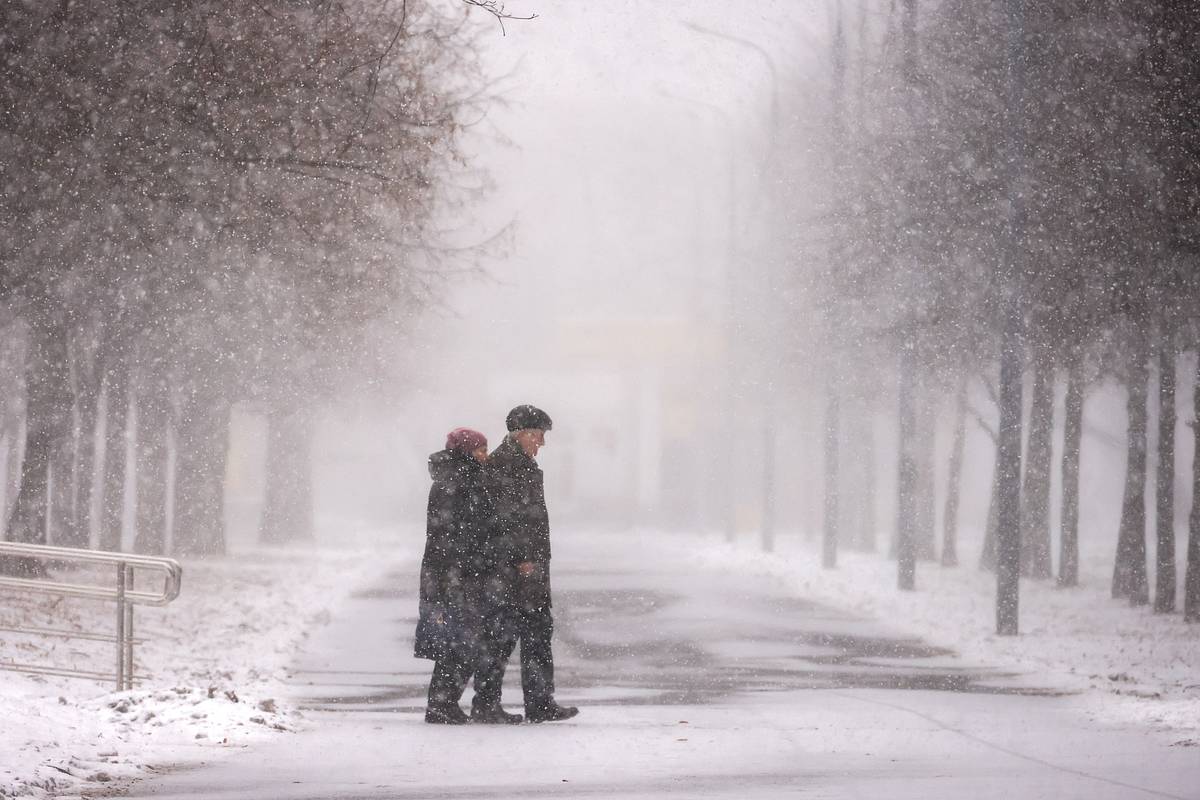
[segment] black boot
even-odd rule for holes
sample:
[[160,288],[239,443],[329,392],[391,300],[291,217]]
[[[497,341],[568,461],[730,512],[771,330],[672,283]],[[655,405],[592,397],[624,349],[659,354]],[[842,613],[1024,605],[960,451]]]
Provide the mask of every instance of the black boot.
[[425,712],[425,723],[438,724],[460,725],[469,723],[472,719],[466,715],[457,704],[448,704],[444,705],[430,705]]
[[523,721],[523,717],[518,714],[511,714],[507,712],[500,706],[495,706],[491,707],[473,707],[470,718],[473,722],[483,724],[518,724]]
[[578,707],[568,706],[562,706],[552,701],[551,703],[535,711],[527,710],[527,718],[529,722],[534,723],[558,721],[569,719],[575,717],[579,712]]

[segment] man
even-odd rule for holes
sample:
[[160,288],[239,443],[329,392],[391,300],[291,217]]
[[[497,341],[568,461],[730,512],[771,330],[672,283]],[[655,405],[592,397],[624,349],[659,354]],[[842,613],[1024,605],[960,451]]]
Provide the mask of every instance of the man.
[[507,436],[489,458],[484,477],[494,508],[492,543],[502,600],[489,626],[492,640],[476,678],[472,717],[480,722],[505,722],[505,716],[500,706],[502,681],[507,662],[519,640],[522,683],[526,719],[530,722],[558,721],[574,717],[579,709],[559,705],[554,698],[554,673],[551,639],[553,631],[549,566],[551,556],[548,515],[544,497],[543,474],[535,458],[553,424],[547,413],[529,404],[515,407],[506,418]]

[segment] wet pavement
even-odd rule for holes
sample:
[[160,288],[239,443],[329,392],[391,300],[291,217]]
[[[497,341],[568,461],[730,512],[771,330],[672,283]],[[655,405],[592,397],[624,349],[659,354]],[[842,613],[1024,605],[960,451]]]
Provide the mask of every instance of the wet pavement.
[[[571,568],[555,573],[556,585],[572,588],[555,591],[557,680],[564,698],[587,698],[592,690],[601,690],[593,705],[687,705],[718,702],[742,692],[829,688],[875,688],[988,693],[1059,694],[1053,690],[1012,682],[1015,674],[958,666],[951,651],[893,635],[866,621],[795,598],[782,598],[748,589],[741,577],[707,576],[704,598],[697,597],[691,576],[648,572],[598,574]],[[427,671],[421,661],[416,671],[339,670],[322,660],[316,668],[302,660],[294,681],[304,708],[319,710],[364,710],[413,712],[423,710]],[[379,617],[380,628],[395,637],[392,644],[407,649],[416,618],[415,574],[397,570],[384,576],[377,585],[354,594],[357,619]],[[505,699],[512,706],[520,706],[519,683],[515,658]],[[624,589],[593,586],[626,583]]]
[[[1200,797],[1200,756],[1167,747],[1143,731],[1096,728],[1081,712],[1074,698],[1044,685],[1034,676],[963,664],[952,652],[898,635],[881,624],[808,602],[767,578],[691,570],[660,543],[614,539],[560,548],[554,566],[558,700],[583,709],[576,721],[543,725],[440,727],[421,722],[430,663],[411,658],[411,638],[416,619],[415,568],[396,568],[354,594],[314,636],[297,661],[290,692],[312,720],[312,729],[213,765],[135,787],[137,796],[239,798],[690,797],[951,797]],[[506,681],[505,705],[520,712],[520,685],[515,658]]]

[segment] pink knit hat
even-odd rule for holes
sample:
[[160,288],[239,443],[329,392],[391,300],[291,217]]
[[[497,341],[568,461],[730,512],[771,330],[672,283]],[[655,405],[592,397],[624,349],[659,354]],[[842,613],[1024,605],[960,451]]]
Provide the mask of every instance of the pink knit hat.
[[456,428],[447,435],[446,444],[446,450],[458,450],[468,455],[477,448],[487,446],[487,440],[484,434],[469,428]]

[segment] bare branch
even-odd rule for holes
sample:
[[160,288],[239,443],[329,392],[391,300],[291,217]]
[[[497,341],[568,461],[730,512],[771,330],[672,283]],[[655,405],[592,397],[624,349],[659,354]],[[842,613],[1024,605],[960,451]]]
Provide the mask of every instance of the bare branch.
[[516,15],[507,11],[504,3],[499,0],[462,0],[465,4],[483,9],[494,16],[500,24],[502,35],[506,35],[506,31],[504,21],[509,19],[520,20],[532,20],[539,16],[535,13],[524,16]]
[[983,431],[992,439],[993,443],[998,443],[998,434],[992,426],[980,412],[972,405],[968,403],[966,410]]
[[[403,0],[401,7],[400,19],[392,36],[385,49],[377,57],[372,60],[374,67],[368,78],[368,96],[364,103],[364,116],[357,130],[347,138],[339,154],[344,156],[349,150],[356,138],[362,135],[370,119],[379,82],[379,76],[384,63],[405,31],[408,15],[408,5],[407,0]],[[360,67],[354,67],[347,74]]]
[[991,402],[999,406],[998,394],[990,378],[986,375],[981,373],[977,376],[981,385],[987,393]]

